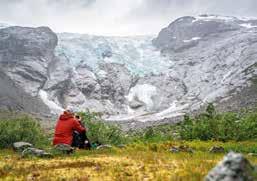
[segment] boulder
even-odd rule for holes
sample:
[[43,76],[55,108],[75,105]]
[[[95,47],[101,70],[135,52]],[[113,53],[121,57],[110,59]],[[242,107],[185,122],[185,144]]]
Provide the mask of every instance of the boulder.
[[225,151],[225,149],[223,147],[219,146],[214,146],[208,151],[211,153],[224,153]]
[[30,143],[24,142],[15,142],[14,144],[13,142],[13,147],[15,151],[17,151],[21,152],[28,148],[30,148],[34,146]]
[[32,147],[25,149],[22,153],[22,157],[24,157],[33,156],[43,158],[52,158],[53,156],[53,155],[43,150],[35,148],[30,148]]
[[74,148],[69,145],[65,144],[59,144],[55,146],[55,150],[65,154],[70,154],[74,152]]
[[213,168],[205,178],[205,181],[252,181],[257,180],[256,173],[255,169],[254,168],[250,163],[242,154],[238,154],[233,152],[230,152],[230,153],[226,155],[222,161],[214,168]]

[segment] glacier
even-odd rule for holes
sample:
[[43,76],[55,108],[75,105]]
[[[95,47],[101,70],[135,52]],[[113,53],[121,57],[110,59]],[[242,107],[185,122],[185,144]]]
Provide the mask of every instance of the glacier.
[[[21,54],[19,58],[27,61],[19,61],[14,71],[10,68],[3,71],[16,83],[23,87],[26,93],[36,96],[55,114],[59,114],[63,109],[70,107],[78,111],[90,110],[103,113],[103,117],[106,121],[125,122],[139,122],[143,123],[166,120],[174,121],[176,117],[181,117],[186,114],[198,112],[206,104],[213,102],[224,110],[230,107],[239,109],[249,103],[245,99],[255,100],[253,91],[247,92],[246,90],[251,89],[252,81],[257,74],[256,66],[257,62],[257,20],[250,18],[241,18],[212,15],[201,15],[197,17],[188,16],[179,18],[163,29],[158,35],[146,36],[121,37],[66,33],[56,33],[59,43],[48,48],[48,41],[44,39],[45,44],[42,48],[42,53],[46,48],[49,54],[40,58],[34,55],[34,51],[29,51],[31,60]],[[37,41],[33,34],[29,35],[22,35],[28,42],[32,36],[33,42],[27,45],[31,49],[37,48]],[[34,30],[40,35],[44,28]],[[0,29],[9,26],[0,24]],[[46,36],[55,37],[54,32]],[[34,76],[38,76],[37,80],[30,78]],[[17,42],[20,39],[17,34]]]
[[129,70],[133,74],[142,76],[151,73],[157,74],[161,72],[165,72],[171,64],[166,57],[162,56],[160,51],[155,48],[152,44],[152,40],[156,36],[146,36],[124,37],[118,37],[98,36],[81,34],[62,33],[58,34],[59,43],[56,49],[56,55],[63,55],[68,58],[71,64],[75,67],[79,65],[85,64],[92,68],[96,72],[102,75],[103,71],[99,70],[98,65],[102,63],[117,63],[125,65]]

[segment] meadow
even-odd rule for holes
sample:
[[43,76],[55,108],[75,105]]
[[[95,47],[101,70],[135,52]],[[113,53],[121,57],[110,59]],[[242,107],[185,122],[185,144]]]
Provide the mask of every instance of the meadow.
[[[196,141],[189,142],[179,141],[172,141],[161,143],[142,143],[130,144],[123,148],[114,147],[110,149],[102,150],[95,150],[89,151],[77,150],[73,155],[60,155],[51,159],[29,158],[22,158],[11,150],[1,150],[0,157],[0,180],[60,180],[67,181],[106,180],[129,180],[133,181],[142,180],[158,180],[163,181],[167,180],[182,181],[196,181],[203,180],[204,176],[223,158],[224,154],[219,154],[209,153],[208,150],[213,146],[223,146],[226,151],[233,150],[244,153],[252,164],[257,164],[257,157],[247,156],[247,152],[253,152],[257,150],[257,143],[253,142],[229,142],[225,143],[208,141],[210,142]],[[181,153],[172,153],[168,150],[171,146],[186,145],[193,149],[194,153],[179,152]]]
[[[27,115],[17,115],[0,118],[0,180],[39,180],[46,181],[50,180],[71,181],[104,180],[116,181],[124,181],[128,180],[135,181],[159,181],[173,180],[176,181],[196,181],[203,180],[207,174],[228,152],[232,151],[244,154],[253,165],[257,165],[257,123],[257,113],[256,109],[237,112],[217,113],[212,105],[209,105],[205,112],[194,117],[186,115],[182,123],[175,125],[162,125],[141,130],[135,130],[127,132],[122,131],[117,125],[112,125],[101,121],[101,116],[97,113],[84,112],[79,114],[83,117],[84,123],[89,129],[87,134],[91,142],[111,145],[111,148],[86,150],[76,150],[72,155],[55,154],[51,145],[51,141],[53,130],[46,130],[41,127],[38,121]],[[24,141],[32,143],[37,147],[45,150],[53,154],[53,158],[21,157],[21,154],[13,151],[12,144],[18,141]],[[209,150],[214,146],[219,146],[224,148],[224,153],[210,153]],[[175,146],[182,146],[188,149],[174,153],[169,150]]]

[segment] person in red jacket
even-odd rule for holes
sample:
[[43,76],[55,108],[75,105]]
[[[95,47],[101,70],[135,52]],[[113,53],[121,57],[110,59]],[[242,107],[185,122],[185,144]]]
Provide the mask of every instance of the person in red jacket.
[[67,110],[68,111],[64,111],[64,113],[60,116],[55,128],[55,132],[53,142],[54,145],[63,144],[71,145],[73,140],[73,132],[76,131],[82,134],[85,134],[86,129],[74,118],[74,114],[71,111]]

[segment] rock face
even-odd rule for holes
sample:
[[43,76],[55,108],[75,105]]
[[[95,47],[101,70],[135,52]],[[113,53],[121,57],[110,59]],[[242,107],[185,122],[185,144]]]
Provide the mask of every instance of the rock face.
[[12,27],[0,29],[0,108],[23,111],[46,116],[59,114],[63,109],[70,107],[79,111],[88,109],[98,112],[102,112],[105,120],[121,122],[134,128],[146,125],[180,121],[184,114],[196,111],[209,102],[215,102],[223,110],[252,106],[257,103],[256,84],[257,70],[257,20],[240,19],[233,17],[223,17],[211,15],[202,15],[198,17],[181,17],[162,30],[156,38],[147,36],[137,37],[110,37],[83,35],[64,33],[56,35],[47,27],[32,28]]
[[243,157],[243,155],[231,152],[226,156],[224,158],[215,168],[211,170],[207,176],[206,175],[205,181],[253,181],[257,179],[257,176],[256,171],[246,158]]

